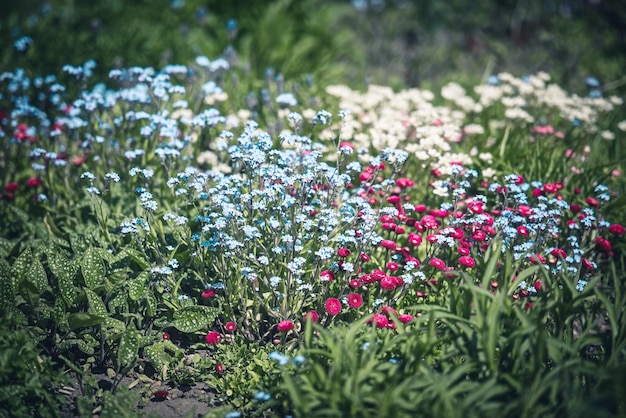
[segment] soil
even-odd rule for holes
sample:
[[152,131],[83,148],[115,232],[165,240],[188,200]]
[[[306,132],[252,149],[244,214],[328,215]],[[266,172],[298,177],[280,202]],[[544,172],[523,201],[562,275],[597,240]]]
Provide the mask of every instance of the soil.
[[[150,418],[176,418],[180,417],[191,418],[203,417],[211,411],[212,400],[215,395],[204,383],[198,383],[192,386],[186,385],[175,388],[163,385],[158,382],[150,385],[142,384],[134,386],[132,390],[136,391],[142,395],[139,401],[135,406],[134,411],[139,416],[144,416]],[[58,392],[65,394],[68,398],[67,408],[62,413],[62,417],[78,417],[77,412],[73,410],[74,400],[80,393],[78,382],[74,382],[74,387],[66,386]],[[106,391],[112,389],[113,381],[105,374],[93,374],[100,388]],[[124,377],[118,387],[129,387],[136,379],[132,377]],[[163,392],[163,396],[159,397],[150,394],[154,393],[156,388],[158,392]],[[97,418],[100,411],[96,407],[92,418]]]

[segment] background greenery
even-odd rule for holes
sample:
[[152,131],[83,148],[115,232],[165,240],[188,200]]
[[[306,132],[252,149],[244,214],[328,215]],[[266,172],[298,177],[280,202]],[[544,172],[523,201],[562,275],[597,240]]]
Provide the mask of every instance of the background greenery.
[[[501,71],[531,73],[541,70],[548,71],[564,88],[580,90],[584,77],[593,76],[600,80],[605,90],[619,95],[626,87],[622,72],[626,62],[626,7],[625,3],[599,0],[493,1],[454,0],[443,2],[396,0],[354,0],[350,1],[306,0],[235,0],[227,2],[212,0],[150,0],[93,2],[85,0],[29,0],[20,2],[1,0],[0,37],[4,45],[0,54],[0,67],[11,68],[17,64],[41,73],[57,71],[65,64],[78,65],[93,57],[98,63],[97,74],[104,77],[111,67],[140,65],[159,67],[169,63],[188,64],[198,53],[213,58],[223,54],[233,60],[238,58],[260,79],[271,67],[288,79],[307,72],[326,82],[342,82],[358,88],[367,81],[396,87],[441,85],[450,79],[467,85],[484,76]],[[24,55],[8,46],[25,34],[32,37],[35,43]]]

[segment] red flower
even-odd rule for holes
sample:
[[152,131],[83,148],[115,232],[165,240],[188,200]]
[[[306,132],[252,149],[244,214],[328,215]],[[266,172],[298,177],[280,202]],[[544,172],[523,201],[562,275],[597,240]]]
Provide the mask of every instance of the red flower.
[[351,252],[350,251],[350,250],[344,247],[345,248],[339,248],[337,252],[338,256],[344,258],[349,256]]
[[599,205],[599,201],[592,197],[588,197],[587,199],[586,197],[586,202],[589,206],[594,207],[598,207]]
[[370,259],[369,255],[365,253],[361,253],[360,255],[360,259],[364,262],[369,262],[370,260]]
[[437,269],[442,270],[446,267],[444,261],[438,258],[434,258],[429,261],[429,265]]
[[472,257],[468,256],[461,256],[458,261],[459,261],[459,264],[465,267],[469,268],[473,268],[475,265],[475,261]]
[[314,310],[313,310],[304,314],[303,317],[305,321],[309,319],[314,323],[317,323],[319,319],[319,314]]
[[34,177],[27,180],[27,186],[31,188],[34,188],[39,186],[43,183],[42,182],[39,178]]
[[611,243],[607,240],[606,239],[601,237],[597,237],[595,240],[595,245],[597,249],[603,252],[607,253],[611,252],[612,248]]
[[338,315],[341,310],[341,302],[336,298],[331,298],[333,297],[326,299],[324,306],[326,312],[330,315]]
[[277,326],[278,331],[281,332],[287,332],[293,329],[294,327],[294,325],[292,321],[288,320],[284,320],[280,322],[279,322]]
[[162,340],[170,340],[170,335],[167,333],[163,333],[162,338]]
[[17,183],[13,182],[6,184],[4,189],[5,189],[6,192],[12,193],[18,190],[19,189],[19,185]]
[[222,337],[221,336],[219,332],[215,331],[212,331],[207,334],[206,338],[206,342],[210,345],[216,346],[220,342]]
[[608,229],[611,234],[618,236],[624,235],[624,234],[626,231],[626,229],[620,224],[612,224]]
[[551,255],[558,258],[564,258],[568,255],[567,254],[564,250],[559,248],[556,248],[551,251]]
[[350,287],[354,288],[355,289],[359,288],[361,285],[361,283],[359,279],[351,279],[349,283]]
[[161,390],[154,392],[153,395],[155,399],[164,399],[168,397],[169,393],[167,390]]
[[215,369],[218,374],[222,374],[224,372],[224,368],[222,364],[221,363],[217,363],[215,366]]
[[546,260],[544,256],[540,254],[536,254],[529,257],[529,261],[533,264],[545,264],[546,262]]
[[227,332],[232,332],[236,330],[237,326],[235,322],[230,321],[226,323],[224,327]]
[[356,293],[352,293],[348,295],[348,304],[351,308],[356,309],[357,309],[362,306],[363,302],[363,299],[361,295]]
[[591,261],[583,257],[582,262],[583,267],[587,269],[588,270],[594,270],[594,266]]
[[529,232],[527,228],[523,226],[518,226],[517,228],[517,232],[522,236],[528,236],[529,234]]
[[210,288],[205,290],[204,290],[201,295],[202,298],[206,299],[210,299],[216,296],[216,292],[212,289]]

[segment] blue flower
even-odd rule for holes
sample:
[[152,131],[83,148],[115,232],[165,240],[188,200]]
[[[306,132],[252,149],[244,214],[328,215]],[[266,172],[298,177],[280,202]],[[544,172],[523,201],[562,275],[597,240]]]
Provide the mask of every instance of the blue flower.
[[255,399],[258,401],[268,401],[270,398],[271,400],[271,394],[263,391],[260,391],[255,394]]
[[276,361],[279,365],[283,366],[288,364],[290,360],[290,358],[288,355],[284,355],[277,351],[273,351],[273,352],[269,354],[269,358],[272,360]]

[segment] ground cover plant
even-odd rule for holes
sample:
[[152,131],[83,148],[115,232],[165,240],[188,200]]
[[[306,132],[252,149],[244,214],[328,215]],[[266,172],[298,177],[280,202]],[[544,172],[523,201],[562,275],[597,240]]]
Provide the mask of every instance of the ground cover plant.
[[198,56],[192,64],[110,69],[106,82],[93,78],[95,62],[64,66],[62,73],[36,74],[18,67],[0,74],[0,180],[1,184],[0,297],[4,318],[1,397],[7,415],[140,415],[148,404],[169,402],[176,388],[204,384],[210,389],[210,416],[571,416],[624,414],[626,334],[624,272],[624,139],[626,124],[620,96],[603,97],[594,78],[587,79],[589,95],[568,94],[544,72],[521,77],[497,73],[468,90],[453,82],[436,92],[371,85],[364,91],[269,73],[263,81],[242,82],[248,73],[226,55],[220,58]]

